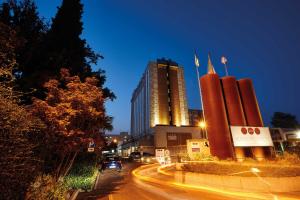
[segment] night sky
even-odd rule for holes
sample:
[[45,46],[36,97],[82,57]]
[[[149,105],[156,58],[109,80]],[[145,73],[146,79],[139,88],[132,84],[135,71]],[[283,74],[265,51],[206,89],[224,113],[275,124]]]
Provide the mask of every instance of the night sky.
[[[106,104],[108,113],[114,117],[114,133],[130,130],[130,101],[132,93],[139,81],[149,60],[154,60],[161,57],[170,58],[184,67],[188,102],[188,108],[201,108],[193,55],[194,49],[197,49],[200,60],[200,74],[206,73],[207,67],[207,53],[211,52],[212,61],[218,74],[225,75],[224,68],[220,61],[221,54],[227,56],[229,68],[229,74],[238,78],[249,77],[253,80],[264,121],[268,125],[273,112],[278,111],[294,114],[300,121],[300,92],[299,88],[300,62],[300,0],[247,0],[209,0],[205,1],[199,0],[114,0],[83,0],[84,8],[83,22],[84,26],[84,32],[82,36],[96,52],[103,54],[105,58],[94,69],[101,68],[107,71],[107,86],[113,90],[117,96],[117,100]],[[45,17],[50,22],[62,0],[37,0],[36,2],[41,16]]]

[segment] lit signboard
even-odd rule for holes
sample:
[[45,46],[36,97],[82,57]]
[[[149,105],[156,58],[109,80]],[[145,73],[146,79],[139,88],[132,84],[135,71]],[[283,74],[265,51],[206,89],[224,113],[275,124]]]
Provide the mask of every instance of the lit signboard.
[[200,142],[192,142],[191,144],[191,148],[192,152],[200,152]]
[[187,145],[187,151],[188,155],[191,159],[195,159],[197,157],[202,156],[204,158],[210,156],[210,151],[208,141],[205,139],[190,139],[186,141]]
[[234,146],[238,147],[242,147],[261,146],[273,146],[273,144],[269,129],[268,127],[258,127],[240,126],[230,126]]

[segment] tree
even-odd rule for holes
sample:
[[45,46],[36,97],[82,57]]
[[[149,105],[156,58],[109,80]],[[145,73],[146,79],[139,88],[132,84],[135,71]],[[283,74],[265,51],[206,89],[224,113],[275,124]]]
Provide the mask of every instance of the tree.
[[[99,139],[100,130],[105,129],[105,125],[111,118],[106,115],[104,104],[106,100],[103,96],[102,92],[97,86],[98,79],[91,77],[87,77],[83,83],[78,76],[70,76],[68,69],[61,69],[61,79],[59,80],[52,79],[45,83],[45,87],[48,92],[45,100],[35,99],[32,107],[34,115],[40,117],[47,127],[47,131],[44,140],[51,154],[47,153],[45,155],[51,157],[45,158],[47,164],[51,165],[52,169],[50,169],[51,172],[55,172],[58,179],[63,177],[67,174],[73,163],[79,151],[82,147],[87,145],[91,138]],[[52,163],[47,163],[48,160],[53,161],[53,155],[55,155],[57,159]],[[103,145],[103,141],[97,141],[99,147]]]
[[299,126],[298,122],[296,118],[297,117],[288,113],[279,112],[275,112],[273,115],[271,122],[271,125],[272,123],[273,127],[288,128],[295,128]]
[[99,56],[94,53],[91,49],[86,46],[86,41],[80,38],[83,30],[83,24],[81,20],[83,11],[83,6],[80,2],[80,0],[63,0],[62,4],[57,13],[55,17],[53,18],[51,27],[47,35],[47,47],[49,59],[47,64],[49,68],[53,71],[59,72],[60,67],[65,66],[69,66],[70,73],[73,75],[78,75],[82,76],[86,73],[91,71],[88,59],[91,58],[90,61],[96,63]]
[[14,92],[13,88],[15,79],[12,72],[16,63],[15,58],[16,41],[17,41],[15,32],[7,26],[0,22],[0,169],[0,199],[21,199],[25,194],[27,187],[39,171],[41,165],[37,155],[34,153],[36,145],[36,138],[41,132],[44,126],[40,120],[34,117],[23,107],[17,104],[18,102],[19,94]]
[[37,136],[40,135],[43,125],[41,121],[29,114],[25,108],[20,106],[11,99],[5,98],[0,94],[0,169],[0,199],[21,199],[30,183],[41,169],[41,161],[38,156],[34,153],[37,141],[32,140]]
[[83,80],[87,77],[95,77],[98,81],[97,86],[102,89],[104,98],[108,98],[113,101],[116,97],[112,91],[104,86],[106,80],[105,71],[100,69],[97,71],[92,71],[91,65],[97,65],[98,59],[104,57],[94,52],[91,48],[81,36],[83,29],[83,24],[81,20],[83,11],[83,6],[79,0],[63,0],[62,4],[54,18],[53,18],[51,27],[47,34],[45,42],[46,53],[43,62],[45,66],[46,73],[53,73],[48,76],[52,76],[58,75],[60,68],[68,66],[71,75],[77,75]]
[[6,25],[10,26],[11,24],[12,19],[11,12],[11,7],[9,3],[7,2],[3,2],[1,6],[0,13],[0,22],[4,23]]
[[[2,86],[7,86],[8,81],[9,83],[12,79],[13,74],[12,72],[14,68],[15,70],[16,64],[16,53],[17,39],[15,31],[10,28],[6,25],[0,22],[0,75],[1,73],[0,79]],[[3,83],[7,83],[6,84],[6,85],[3,85]]]
[[14,68],[14,73],[17,79],[16,84],[18,85],[18,89],[26,93],[27,93],[28,98],[25,98],[27,102],[30,102],[30,95],[28,95],[28,92],[32,92],[34,89],[38,88],[39,84],[43,84],[38,81],[41,76],[40,67],[43,51],[42,42],[48,29],[42,18],[39,17],[35,3],[31,0],[16,1],[12,0],[7,0],[2,3],[0,11],[0,21],[15,31],[18,38],[18,45],[16,48],[16,59],[17,67]]
[[83,10],[83,6],[79,0],[64,0],[56,15],[52,21],[51,29],[48,28],[43,19],[38,14],[36,6],[32,0],[22,0],[18,1],[8,0],[2,4],[0,11],[0,21],[14,29],[20,39],[20,45],[17,49],[17,63],[19,67],[16,71],[17,76],[17,82],[20,90],[26,93],[25,99],[25,103],[30,103],[31,95],[41,99],[45,98],[45,92],[43,88],[43,84],[50,79],[59,77],[60,68],[68,66],[69,70],[72,75],[78,75],[83,80],[87,77],[95,77],[98,81],[98,87],[102,89],[104,97],[113,100],[116,98],[113,92],[104,85],[106,78],[104,70],[92,71],[91,65],[97,65],[98,59],[104,57],[94,52],[91,48],[81,36],[83,28],[83,24],[81,20]]

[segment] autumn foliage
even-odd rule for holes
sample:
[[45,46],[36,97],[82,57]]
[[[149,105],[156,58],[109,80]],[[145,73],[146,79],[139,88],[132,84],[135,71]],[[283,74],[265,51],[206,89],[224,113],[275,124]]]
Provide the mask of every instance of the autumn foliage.
[[15,57],[16,35],[14,31],[0,22],[0,199],[22,199],[28,186],[40,170],[41,161],[35,151],[38,142],[38,138],[45,127],[40,120],[29,113],[24,106],[19,105],[19,93],[14,91],[14,78],[13,71],[16,65]]
[[86,78],[85,82],[81,82],[79,76],[70,76],[68,69],[61,69],[61,76],[60,80],[52,79],[45,83],[45,87],[48,92],[45,100],[35,99],[32,106],[32,112],[44,122],[48,128],[45,134],[45,138],[44,142],[48,145],[48,149],[53,153],[45,155],[51,156],[50,160],[53,161],[53,155],[56,155],[57,162],[51,164],[56,172],[57,177],[65,176],[69,170],[79,150],[87,146],[88,141],[92,138],[96,139],[98,143],[98,147],[102,145],[101,140],[98,140],[104,126],[111,118],[107,116],[106,117],[104,104],[105,100],[103,97],[102,92],[97,86],[97,80],[94,78]]
[[[96,53],[87,45],[85,40],[81,39],[82,27],[81,17],[83,10],[80,0],[74,1],[63,1],[61,7],[50,28],[39,15],[33,0],[22,0],[18,1],[4,1],[0,6],[0,170],[0,199],[22,199],[26,198],[33,199],[34,192],[28,188],[29,184],[36,187],[35,183],[41,181],[46,183],[44,189],[48,190],[51,184],[56,188],[63,182],[63,178],[69,171],[78,152],[85,152],[89,141],[94,140],[98,151],[104,144],[102,134],[106,130],[112,130],[112,117],[106,115],[104,104],[107,99],[113,100],[115,96],[109,89],[104,86],[106,79],[104,70],[92,71],[91,65],[96,65],[98,58],[104,58]],[[68,27],[62,33],[60,27]],[[39,177],[50,177],[45,179],[39,180]],[[68,69],[59,69],[65,65]]]

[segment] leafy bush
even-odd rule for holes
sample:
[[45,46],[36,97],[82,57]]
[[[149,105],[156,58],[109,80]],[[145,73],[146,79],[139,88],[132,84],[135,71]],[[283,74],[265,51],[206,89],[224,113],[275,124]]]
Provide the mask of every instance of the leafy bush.
[[90,190],[92,187],[95,181],[97,176],[98,170],[96,166],[91,164],[83,163],[82,164],[76,163],[72,169],[71,170],[69,174],[65,179],[65,183],[68,188],[71,189],[77,189]]
[[276,159],[276,163],[277,162],[281,164],[294,165],[300,165],[300,158],[296,153],[292,153],[284,152],[282,156],[278,156]]
[[263,177],[289,177],[300,176],[300,165],[291,165],[281,164],[277,162],[273,161],[265,161],[261,162],[255,161],[245,161],[240,163],[233,161],[204,161],[202,162],[194,162],[184,164],[182,168],[184,171],[200,173],[220,175],[248,176],[255,176],[250,169],[254,168],[258,168],[260,170],[259,174]]
[[49,199],[63,200],[65,199],[65,195],[67,190],[65,184],[64,185],[62,181],[57,182],[55,178],[50,175],[39,175],[35,180],[30,186],[28,189],[25,199],[30,200],[42,200]]
[[197,161],[216,161],[220,160],[218,158],[211,155],[209,155],[202,153],[198,153],[194,155],[194,160]]

